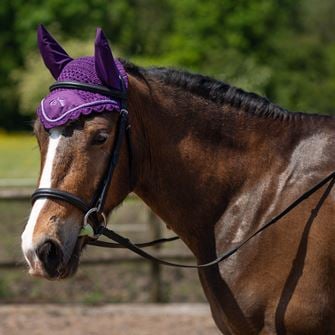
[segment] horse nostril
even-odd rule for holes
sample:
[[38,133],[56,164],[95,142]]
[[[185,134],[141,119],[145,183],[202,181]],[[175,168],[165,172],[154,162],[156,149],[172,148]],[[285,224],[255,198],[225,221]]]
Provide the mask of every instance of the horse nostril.
[[59,271],[61,266],[63,262],[63,253],[61,248],[57,242],[52,240],[47,240],[37,248],[36,253],[39,259],[43,265],[45,270],[50,277],[55,277],[59,275]]

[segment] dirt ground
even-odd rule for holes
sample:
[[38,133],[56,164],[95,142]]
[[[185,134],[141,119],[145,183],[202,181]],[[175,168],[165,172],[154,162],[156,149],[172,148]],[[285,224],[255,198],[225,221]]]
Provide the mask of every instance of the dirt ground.
[[208,305],[204,304],[168,304],[164,305],[150,304],[115,304],[102,306],[62,305],[0,305],[0,334],[13,335],[23,334],[36,335],[48,334],[53,335],[151,335],[216,335],[220,335],[211,317]]

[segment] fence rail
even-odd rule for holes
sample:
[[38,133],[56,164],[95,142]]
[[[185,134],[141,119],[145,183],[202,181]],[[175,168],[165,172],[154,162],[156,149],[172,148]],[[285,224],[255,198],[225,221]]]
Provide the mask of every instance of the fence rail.
[[[130,254],[128,255],[119,255],[108,258],[85,259],[80,262],[80,266],[89,267],[89,266],[110,265],[115,264],[120,262],[129,263],[138,263],[151,262],[134,254]],[[179,253],[171,251],[158,252],[160,253],[154,252],[152,253],[155,257],[162,258],[169,261],[188,262],[194,261],[194,257],[192,255],[184,253]],[[0,263],[0,269],[15,270],[15,269],[24,268],[27,266],[25,263],[17,261],[4,261]]]
[[[114,254],[111,258],[82,259],[79,265],[86,267],[104,265],[109,265],[117,263],[139,263],[148,262],[148,260],[142,258],[135,254],[117,255]],[[157,239],[162,238],[162,227],[160,221],[152,211],[148,207],[146,215],[147,219],[147,224],[127,224],[127,231],[143,231],[145,228],[148,232],[148,239]],[[150,302],[163,302],[162,278],[161,264],[150,262],[151,291],[150,296]],[[0,187],[0,201],[30,201],[30,197],[34,188],[30,187]],[[194,257],[190,254],[183,252],[177,252],[173,250],[162,250],[160,244],[151,249],[154,256],[170,261],[174,261],[182,263],[193,261],[194,263]],[[22,262],[10,261],[0,261],[0,270],[14,270],[20,268],[26,267],[26,264]],[[138,201],[140,199],[134,195],[129,195],[128,200]]]
[[21,201],[30,200],[30,197],[33,191],[33,188],[29,187],[23,188],[7,188],[0,187],[0,201],[2,200],[6,200]]

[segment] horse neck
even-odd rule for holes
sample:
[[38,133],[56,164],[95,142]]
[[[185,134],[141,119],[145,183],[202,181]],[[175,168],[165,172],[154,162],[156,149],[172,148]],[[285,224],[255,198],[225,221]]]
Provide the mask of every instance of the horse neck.
[[[227,207],[231,198],[239,191],[246,180],[252,178],[256,182],[285,155],[285,143],[292,145],[293,137],[287,124],[280,127],[271,120],[253,116],[225,105],[221,106],[155,81],[150,90],[146,84],[131,77],[130,82],[129,96],[131,122],[133,127],[132,140],[137,151],[135,155],[137,180],[134,192],[141,198],[179,235],[195,254],[199,254],[199,240],[214,241],[213,233],[215,224]],[[280,138],[280,152],[278,148],[278,142],[269,140],[269,132],[272,138]],[[294,138],[300,137],[295,130]]]

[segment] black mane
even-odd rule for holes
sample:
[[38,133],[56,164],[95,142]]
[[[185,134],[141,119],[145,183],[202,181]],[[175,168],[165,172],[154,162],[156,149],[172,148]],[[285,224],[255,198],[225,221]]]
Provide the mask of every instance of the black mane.
[[204,75],[190,73],[185,71],[161,67],[143,68],[123,60],[121,60],[127,72],[148,82],[148,79],[153,78],[162,82],[167,85],[182,89],[221,105],[226,104],[260,116],[285,120],[303,116],[308,114],[300,113],[293,113],[277,105],[272,103],[266,98],[253,93],[246,92],[240,89],[223,82]]

